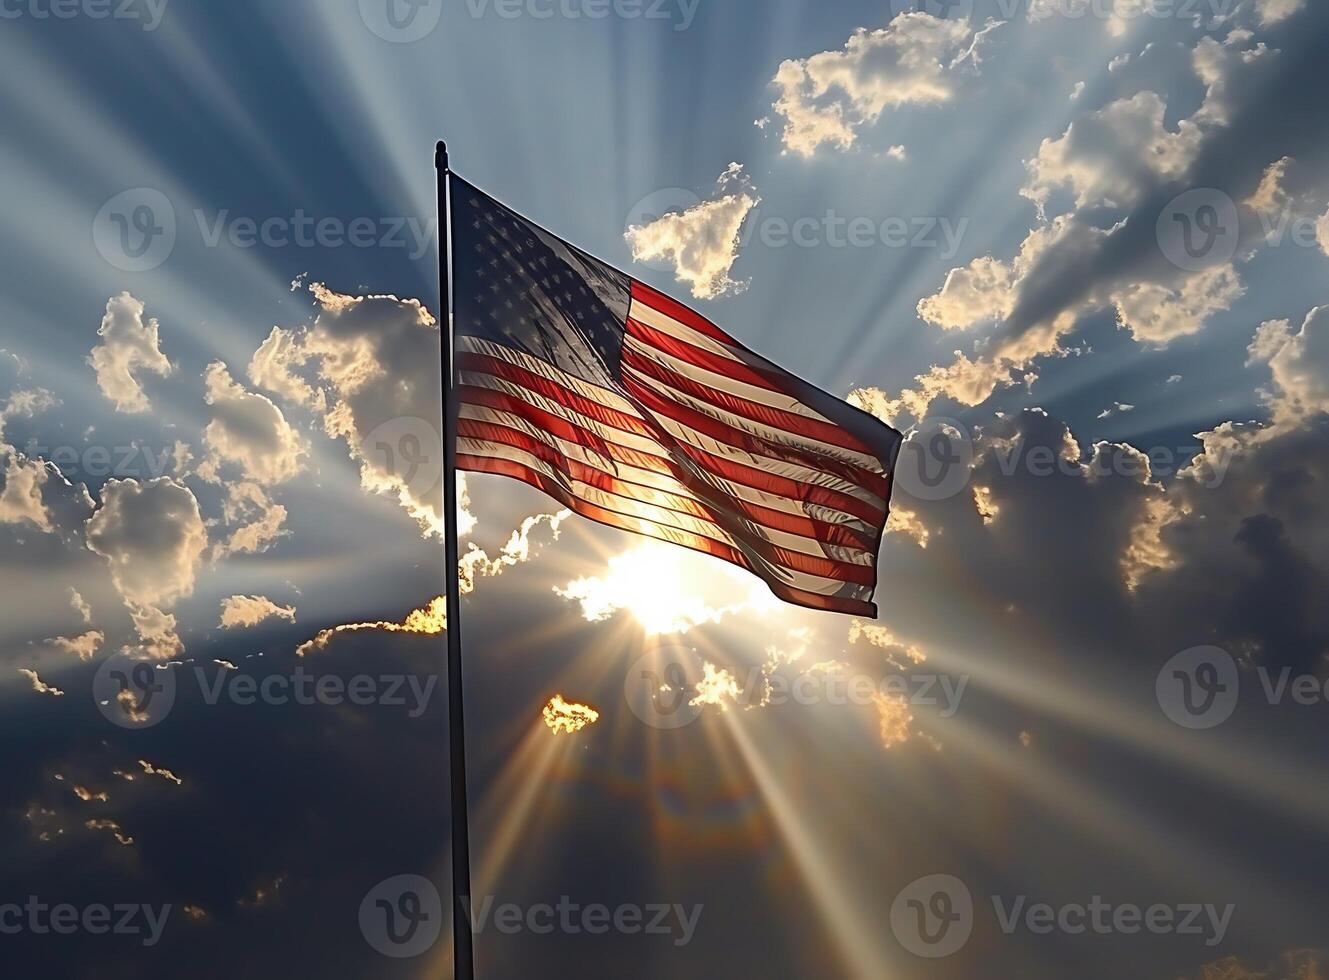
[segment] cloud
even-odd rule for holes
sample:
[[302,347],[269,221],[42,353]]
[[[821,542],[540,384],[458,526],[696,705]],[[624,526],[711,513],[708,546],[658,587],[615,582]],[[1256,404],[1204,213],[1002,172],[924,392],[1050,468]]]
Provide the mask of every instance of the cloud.
[[1255,0],[1256,13],[1261,26],[1268,27],[1279,23],[1291,17],[1305,7],[1306,0]]
[[139,759],[138,763],[145,774],[158,776],[165,780],[172,782],[179,786],[183,786],[183,780],[168,769],[157,767],[145,760]]
[[459,581],[462,594],[468,594],[473,591],[476,577],[493,577],[502,573],[505,569],[529,561],[531,557],[531,533],[542,524],[548,523],[553,540],[558,540],[560,524],[572,515],[571,511],[561,510],[553,514],[542,514],[526,518],[505,543],[496,557],[490,558],[486,552],[471,542],[468,551],[459,558]]
[[30,459],[20,453],[12,452],[8,457],[5,468],[3,489],[0,493],[0,523],[15,524],[30,524],[44,532],[50,532],[54,530],[50,515],[43,501],[43,489],[49,477],[48,467],[43,461]]
[[1319,980],[1329,972],[1329,951],[1311,949],[1287,950],[1279,955],[1276,960],[1262,969],[1249,966],[1235,955],[1205,965],[1194,980]]
[[320,413],[326,412],[326,397],[323,391],[314,387],[293,370],[305,365],[311,355],[304,349],[301,337],[294,332],[274,326],[269,335],[252,356],[248,369],[250,380],[256,385],[273,392],[285,400]]
[[555,694],[546,704],[542,710],[544,724],[555,734],[565,733],[572,734],[581,731],[597,722],[600,716],[599,712],[588,705],[566,700],[561,694]]
[[164,611],[180,598],[193,593],[196,571],[207,545],[207,534],[195,497],[188,488],[165,476],[143,483],[133,480],[109,480],[101,490],[101,505],[85,524],[88,548],[108,561],[113,582],[129,609],[147,653],[160,658],[172,657],[183,648],[174,631],[175,618]]
[[24,668],[18,668],[18,673],[28,678],[32,684],[33,690],[41,694],[47,694],[53,696],[63,696],[65,692],[44,682],[39,676],[35,670]]
[[809,157],[824,143],[846,151],[854,145],[865,127],[877,121],[887,109],[910,104],[935,104],[949,101],[957,92],[960,69],[977,67],[979,42],[1000,23],[992,21],[976,33],[965,19],[943,20],[924,12],[901,13],[884,28],[874,30],[858,29],[841,50],[825,51],[804,59],[784,60],[772,81],[779,93],[772,107],[784,123],[782,138],[786,151]]
[[428,635],[438,635],[447,629],[446,596],[437,596],[426,606],[411,612],[403,622],[385,621],[376,621],[338,625],[321,631],[312,639],[299,645],[296,651],[298,656],[303,656],[312,651],[326,649],[334,637],[340,633],[370,630]]
[[79,614],[84,624],[91,625],[92,621],[92,611],[90,606],[78,591],[72,586],[67,588],[67,593],[71,607]]
[[296,609],[292,606],[280,606],[265,596],[232,595],[223,599],[221,605],[220,627],[226,629],[252,627],[268,619],[277,618],[295,622]]
[[[1156,237],[1156,222],[1168,203],[1190,187],[1250,188],[1238,200],[1254,195],[1269,163],[1255,155],[1275,134],[1251,132],[1268,126],[1267,113],[1253,108],[1255,93],[1282,92],[1291,105],[1306,99],[1301,62],[1254,41],[1249,31],[1232,30],[1223,41],[1203,37],[1190,52],[1190,68],[1206,92],[1194,114],[1169,126],[1165,100],[1149,90],[1079,113],[1061,136],[1044,141],[1031,163],[1023,194],[1036,203],[1042,218],[1063,189],[1070,192],[1075,207],[1032,230],[1011,262],[986,255],[950,272],[941,291],[918,304],[920,318],[950,331],[996,323],[996,333],[980,341],[973,356],[958,350],[951,364],[935,365],[891,403],[921,417],[939,397],[968,405],[979,405],[1001,387],[1034,380],[1039,359],[1067,354],[1061,340],[1087,315],[1109,309],[1138,342],[1159,345],[1202,330],[1216,315],[1229,309],[1246,290],[1233,262],[1215,262],[1203,268],[1184,268],[1168,260]],[[1261,244],[1253,209],[1242,211],[1239,233],[1249,252]],[[1286,113],[1277,136],[1291,145],[1312,138],[1289,124],[1295,113]]]
[[1299,331],[1293,332],[1288,320],[1274,320],[1263,323],[1249,349],[1252,363],[1267,363],[1272,371],[1273,392],[1265,394],[1275,422],[1279,426],[1290,425],[1318,413],[1329,412],[1329,306],[1322,306],[1309,311]]
[[95,370],[98,384],[103,394],[114,403],[118,411],[128,413],[143,413],[151,408],[150,402],[140,383],[139,376],[145,373],[166,377],[172,373],[172,366],[160,349],[159,326],[155,317],[144,320],[144,304],[126,291],[108,300],[98,334],[103,341],[90,352],[89,363]]
[[213,462],[206,471],[202,465],[199,472],[216,473],[217,461],[237,463],[246,479],[264,485],[273,485],[285,482],[301,471],[303,459],[309,448],[302,436],[288,423],[280,409],[265,396],[247,391],[233,380],[225,364],[213,361],[205,371],[205,401],[212,407],[213,417],[203,432],[203,440]]
[[106,639],[103,632],[99,630],[90,630],[80,635],[72,637],[57,636],[45,642],[63,652],[77,655],[82,660],[91,660]]
[[214,559],[232,554],[263,553],[277,540],[290,532],[283,529],[288,512],[284,506],[274,502],[262,486],[256,483],[243,481],[228,484],[222,506],[222,517],[227,526],[235,527],[229,537],[214,546]]
[[677,281],[689,284],[693,297],[709,299],[741,292],[748,284],[732,280],[729,275],[738,257],[742,225],[760,199],[740,164],[732,162],[717,181],[715,196],[681,212],[670,213],[643,225],[629,227],[625,235],[635,261],[665,260],[673,264]]

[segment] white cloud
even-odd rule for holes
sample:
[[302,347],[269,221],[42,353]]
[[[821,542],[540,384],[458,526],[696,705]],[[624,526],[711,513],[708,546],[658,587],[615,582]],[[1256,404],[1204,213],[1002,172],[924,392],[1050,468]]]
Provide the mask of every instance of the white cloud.
[[[205,371],[205,399],[213,410],[213,417],[203,432],[203,441],[213,459],[238,464],[246,479],[265,485],[280,484],[300,472],[309,447],[301,435],[288,423],[280,409],[268,398],[260,394],[248,392],[233,380],[225,364],[213,361]],[[216,462],[208,470],[215,474]]]
[[92,621],[92,611],[90,606],[77,589],[71,586],[67,589],[67,593],[71,607],[78,613],[85,625],[91,625]]
[[303,346],[301,337],[297,333],[274,326],[269,335],[252,356],[248,369],[250,380],[256,385],[270,391],[288,401],[321,413],[326,410],[325,394],[296,373],[293,369],[304,366],[310,356]]
[[261,485],[252,482],[241,481],[228,484],[222,504],[222,516],[226,526],[234,528],[227,539],[216,544],[213,558],[219,558],[230,554],[263,553],[281,537],[290,533],[284,526],[288,513],[284,506],[274,502]]
[[1329,305],[1310,310],[1298,332],[1293,332],[1288,320],[1272,320],[1262,324],[1250,348],[1251,362],[1267,363],[1271,369],[1274,391],[1266,396],[1277,425],[1293,424],[1315,413],[1329,412]]
[[90,630],[80,635],[69,637],[58,636],[45,641],[57,650],[76,655],[82,660],[90,660],[105,641],[105,634],[98,630]]
[[1029,166],[1030,178],[1021,193],[1037,204],[1041,215],[1055,190],[1067,186],[1074,194],[1077,207],[1103,205],[1124,208],[1133,206],[1151,183],[1140,178],[1146,174],[1155,181],[1176,179],[1188,169],[1201,143],[1203,133],[1195,123],[1183,119],[1174,133],[1163,125],[1167,106],[1160,95],[1147,90],[1084,115],[1071,124],[1060,138],[1044,140]]
[[644,225],[630,227],[625,234],[635,261],[666,260],[673,264],[677,280],[689,284],[694,297],[708,299],[741,291],[747,285],[730,279],[730,273],[738,255],[742,226],[748,215],[760,201],[741,165],[733,162],[718,179],[715,196],[683,211],[665,215]]
[[1306,0],[1255,0],[1256,12],[1261,25],[1265,27],[1272,26],[1285,20],[1297,13],[1305,7]]
[[171,373],[172,366],[160,349],[159,328],[156,318],[143,319],[144,304],[126,291],[108,300],[105,314],[98,332],[103,341],[91,351],[89,362],[95,370],[98,384],[103,394],[115,404],[118,411],[129,413],[141,413],[150,410],[150,402],[139,380],[139,374],[149,373],[165,377]]
[[51,516],[44,503],[43,490],[50,476],[47,464],[39,460],[30,459],[21,453],[11,452],[8,456],[4,473],[4,486],[0,493],[0,524],[31,524],[41,531],[51,533],[54,529]]
[[164,611],[182,597],[193,593],[196,572],[207,544],[207,535],[193,491],[171,479],[164,476],[142,484],[135,480],[109,480],[101,490],[101,506],[86,522],[87,547],[108,560],[113,582],[128,607],[146,652],[161,659],[176,655],[183,647],[175,631],[175,617]]
[[48,684],[41,679],[35,670],[23,668],[18,668],[18,673],[28,678],[32,684],[34,691],[41,694],[47,694],[53,696],[63,696],[65,692],[55,687]]
[[909,12],[895,17],[884,29],[856,31],[842,50],[825,51],[804,59],[792,59],[782,62],[773,81],[779,93],[773,109],[784,121],[783,142],[786,150],[809,157],[824,143],[846,150],[853,146],[863,128],[878,120],[886,109],[907,104],[934,104],[950,100],[956,92],[958,70],[967,63],[977,66],[979,40],[1000,23],[991,21],[976,33],[964,19],[943,20],[924,12]]
[[295,622],[296,609],[292,606],[280,606],[267,597],[259,595],[233,595],[222,600],[221,606],[220,627],[226,629],[252,627],[268,619],[277,618]]

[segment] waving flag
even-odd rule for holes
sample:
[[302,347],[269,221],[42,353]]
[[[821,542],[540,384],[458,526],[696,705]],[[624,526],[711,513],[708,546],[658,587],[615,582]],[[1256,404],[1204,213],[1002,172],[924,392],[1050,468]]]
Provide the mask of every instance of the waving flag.
[[876,564],[901,437],[898,432],[756,355],[699,314],[545,231],[453,174],[451,195],[455,352],[458,381],[457,468],[504,475],[529,483],[583,517],[723,558],[756,574],[784,601],[815,608],[875,617]]

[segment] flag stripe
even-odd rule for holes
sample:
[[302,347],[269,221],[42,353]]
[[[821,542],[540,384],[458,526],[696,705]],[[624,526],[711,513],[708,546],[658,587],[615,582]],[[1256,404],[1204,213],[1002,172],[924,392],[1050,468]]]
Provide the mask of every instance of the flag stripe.
[[464,470],[508,476],[534,486],[568,509],[599,523],[651,537],[714,556],[749,569],[762,578],[776,595],[788,601],[817,608],[875,617],[877,608],[871,601],[844,593],[870,595],[870,587],[863,588],[841,581],[805,575],[783,568],[771,568],[767,563],[753,560],[741,550],[714,540],[609,510],[569,494],[560,483],[522,465],[506,459],[458,454],[458,466]]
[[747,522],[741,526],[725,527],[710,517],[684,513],[647,501],[642,494],[633,494],[630,487],[607,489],[573,478],[562,466],[545,463],[535,453],[505,444],[466,438],[458,440],[458,454],[504,459],[513,461],[558,482],[576,496],[602,507],[709,538],[734,547],[744,546],[771,563],[819,577],[870,585],[873,578],[871,566],[876,554],[821,544],[815,540]]
[[[602,455],[608,452],[607,446],[615,443],[671,462],[661,454],[670,451],[660,440],[659,432],[647,426],[652,436],[644,437],[609,424],[610,416],[598,411],[596,417],[586,415],[521,387],[519,383],[481,371],[462,371],[461,402],[469,401],[520,412],[519,404],[524,401],[541,411],[540,424],[548,425],[560,420],[585,432],[564,434],[571,441],[593,444]],[[801,497],[811,490],[799,490],[795,484],[805,484],[810,488],[828,488],[834,495],[817,494],[808,498],[817,504],[843,510],[870,522],[876,522],[884,509],[884,500],[860,485],[839,475],[784,459],[773,459],[746,452],[736,454],[732,448],[721,448],[711,439],[698,435],[685,437],[702,448],[718,448],[714,458],[731,455],[737,464],[749,464],[736,471],[725,471],[726,479],[742,482],[773,493]],[[773,487],[762,475],[777,470],[791,482]],[[859,507],[845,500],[856,498],[862,500],[868,508]],[[656,425],[673,430],[666,420],[655,418]],[[475,389],[485,389],[492,394],[482,394]]]
[[[550,465],[563,469],[575,479],[621,494],[641,493],[661,506],[714,520],[705,495],[699,498],[673,476],[629,466],[616,466],[586,449],[530,427],[514,416],[482,410],[488,414],[485,418],[463,416],[459,421],[459,435],[494,443],[501,443],[525,450]],[[865,527],[830,522],[802,513],[792,513],[786,508],[776,509],[735,497],[729,500],[751,523],[868,555],[873,549],[873,532]]]
[[[817,457],[788,445],[774,445],[749,432],[730,425],[712,416],[694,409],[626,376],[624,387],[661,421],[667,419],[678,423],[681,431],[702,435],[725,447],[724,455],[740,458],[765,457],[771,461],[761,465],[789,474],[788,466],[795,466],[804,473],[820,474],[839,489],[856,496],[866,489],[871,503],[878,504],[883,501],[887,486],[885,475],[865,473],[851,464]],[[690,433],[681,437],[692,444],[693,439]],[[815,476],[802,479],[816,480]]]

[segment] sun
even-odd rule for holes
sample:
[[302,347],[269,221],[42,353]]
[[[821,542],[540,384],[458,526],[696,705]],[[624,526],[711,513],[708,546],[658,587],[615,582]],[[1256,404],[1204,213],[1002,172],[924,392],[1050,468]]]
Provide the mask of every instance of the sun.
[[662,543],[646,542],[608,559],[603,576],[579,578],[557,592],[564,597],[581,603],[583,616],[590,621],[602,621],[623,610],[630,614],[649,635],[686,632],[698,625],[717,622],[729,615],[746,611],[776,609],[779,603],[760,582],[742,570],[708,557]]

